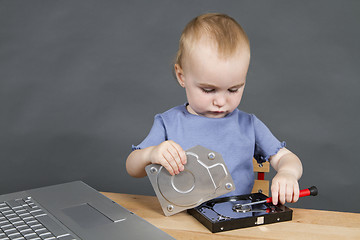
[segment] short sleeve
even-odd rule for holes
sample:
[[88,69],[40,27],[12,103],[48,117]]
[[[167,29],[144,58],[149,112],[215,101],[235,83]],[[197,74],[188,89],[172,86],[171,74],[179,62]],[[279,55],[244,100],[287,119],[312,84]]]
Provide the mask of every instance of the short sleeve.
[[157,145],[161,143],[166,140],[166,131],[163,120],[160,114],[157,114],[154,118],[154,122],[152,127],[147,137],[138,145],[132,145],[132,150],[142,149],[148,147]]
[[254,157],[259,163],[263,162],[268,161],[270,157],[274,155],[282,148],[286,146],[286,142],[280,142],[271,132],[264,123],[260,120],[254,115],[252,115],[253,119],[254,128],[255,134],[255,146]]

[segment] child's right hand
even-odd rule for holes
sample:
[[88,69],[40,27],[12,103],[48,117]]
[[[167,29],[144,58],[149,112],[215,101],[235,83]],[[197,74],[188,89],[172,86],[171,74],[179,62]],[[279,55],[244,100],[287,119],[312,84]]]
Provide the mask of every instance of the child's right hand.
[[160,164],[172,175],[178,174],[182,171],[184,170],[184,164],[186,164],[187,160],[187,158],[185,152],[181,147],[180,145],[171,140],[167,140],[169,141],[165,141],[158,145],[153,147],[150,154],[150,159],[151,163],[156,164]]

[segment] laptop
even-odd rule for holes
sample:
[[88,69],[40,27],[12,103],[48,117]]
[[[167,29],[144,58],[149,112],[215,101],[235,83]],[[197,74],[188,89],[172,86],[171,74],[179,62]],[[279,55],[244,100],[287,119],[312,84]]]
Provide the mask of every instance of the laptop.
[[0,240],[6,239],[47,240],[70,240],[75,239],[94,240],[145,239],[174,239],[169,235],[140,217],[121,206],[103,195],[83,182],[78,181],[7,194],[0,196]]

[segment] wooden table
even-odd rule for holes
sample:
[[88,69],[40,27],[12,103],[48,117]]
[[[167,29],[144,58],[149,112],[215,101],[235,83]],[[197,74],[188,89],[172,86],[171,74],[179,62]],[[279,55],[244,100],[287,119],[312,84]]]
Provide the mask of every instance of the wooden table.
[[205,239],[207,240],[214,239],[275,239],[335,239],[339,240],[352,239],[360,239],[360,214],[356,213],[348,213],[316,210],[300,209],[293,209],[293,220],[291,221],[271,224],[248,228],[229,231],[218,233],[212,233],[194,218],[185,211],[166,218],[162,211],[160,204],[155,196],[150,196],[134,195],[114,193],[102,193],[106,196],[169,234],[177,239]]

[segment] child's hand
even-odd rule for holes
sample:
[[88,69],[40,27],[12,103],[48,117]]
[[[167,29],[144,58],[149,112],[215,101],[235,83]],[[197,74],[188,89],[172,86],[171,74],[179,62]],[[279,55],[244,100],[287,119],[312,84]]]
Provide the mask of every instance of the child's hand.
[[302,174],[302,165],[300,159],[294,154],[286,148],[281,148],[277,154],[270,157],[270,163],[278,173],[275,176],[272,181],[271,189],[273,205],[277,205],[279,201],[281,204],[285,204],[285,202],[296,202],[299,197],[299,186],[298,181]]
[[156,164],[160,164],[172,175],[178,174],[185,169],[183,165],[186,164],[187,160],[185,152],[181,147],[180,145],[171,140],[168,141],[165,141],[158,145],[153,148],[150,154],[150,157],[151,163]]
[[299,197],[299,187],[298,182],[296,177],[289,173],[283,172],[278,172],[275,176],[272,181],[271,189],[273,205],[277,205],[279,201],[281,204],[285,204],[285,202],[294,202],[298,201]]

